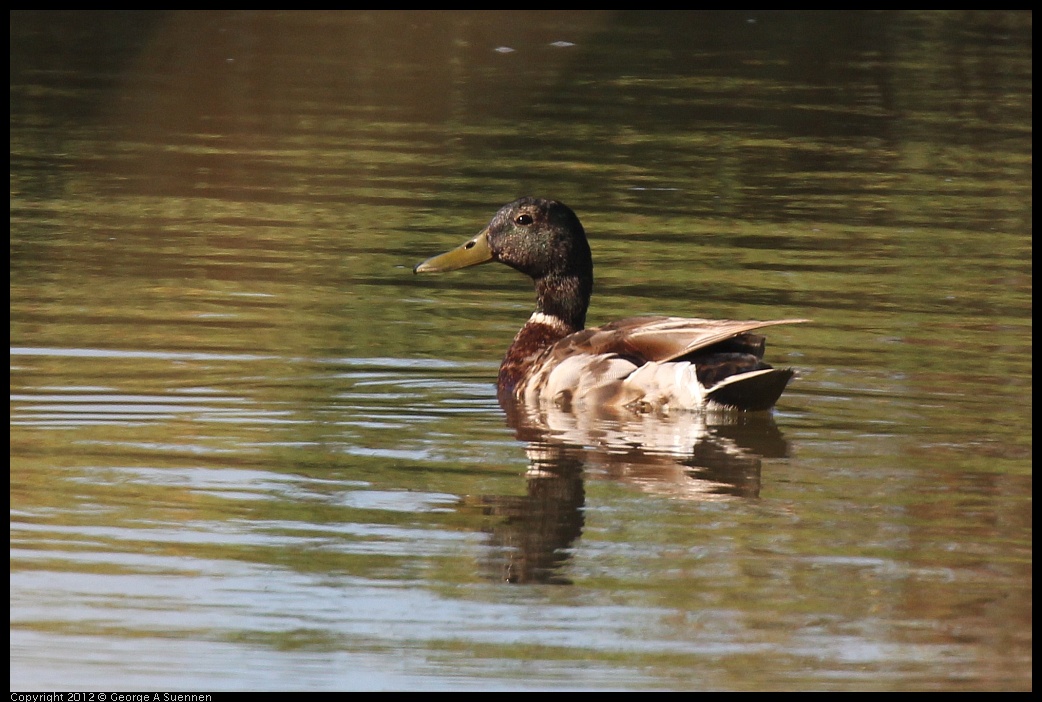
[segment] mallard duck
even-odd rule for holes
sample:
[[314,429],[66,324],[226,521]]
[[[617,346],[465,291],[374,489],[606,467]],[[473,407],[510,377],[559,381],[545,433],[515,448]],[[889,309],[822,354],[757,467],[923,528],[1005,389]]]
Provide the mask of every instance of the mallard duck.
[[587,330],[585,321],[593,286],[592,254],[582,224],[570,207],[553,200],[524,197],[502,207],[482,231],[459,247],[418,264],[413,273],[449,271],[498,260],[534,279],[537,308],[513,340],[497,375],[500,402],[550,403],[556,407],[574,410],[597,407],[625,408],[640,412],[680,409],[730,408],[751,411],[771,409],[794,374],[792,369],[775,369],[763,361],[765,338],[748,332],[764,327],[808,321],[799,318],[768,321],[735,321],[656,316],[632,317]]

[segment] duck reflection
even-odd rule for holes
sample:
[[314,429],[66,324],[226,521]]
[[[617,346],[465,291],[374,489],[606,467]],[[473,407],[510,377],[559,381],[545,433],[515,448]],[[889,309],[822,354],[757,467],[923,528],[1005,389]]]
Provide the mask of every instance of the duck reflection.
[[684,412],[672,414],[643,414],[605,410],[578,414],[558,409],[506,403],[507,422],[528,446],[527,494],[523,496],[483,496],[479,501],[485,515],[497,517],[485,528],[491,535],[490,555],[482,565],[487,577],[514,583],[569,583],[561,573],[584,526],[585,479],[607,479],[633,485],[644,491],[680,499],[715,501],[759,497],[762,458],[787,457],[788,445],[769,413],[726,413]]

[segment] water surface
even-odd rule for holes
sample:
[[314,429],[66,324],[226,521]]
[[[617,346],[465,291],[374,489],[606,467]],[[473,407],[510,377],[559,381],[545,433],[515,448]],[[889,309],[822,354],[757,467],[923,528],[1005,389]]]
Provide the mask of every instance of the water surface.
[[[358,689],[1025,690],[1031,688],[1031,13],[25,13],[11,16],[11,685],[13,689]],[[799,373],[771,417],[507,417],[494,398],[497,362],[533,305],[530,284],[508,268],[488,266],[438,277],[413,277],[411,266],[472,236],[502,204],[523,194],[557,197],[575,208],[591,237],[597,280],[589,324],[638,313],[757,319],[808,317],[812,324],[769,330],[768,359]]]

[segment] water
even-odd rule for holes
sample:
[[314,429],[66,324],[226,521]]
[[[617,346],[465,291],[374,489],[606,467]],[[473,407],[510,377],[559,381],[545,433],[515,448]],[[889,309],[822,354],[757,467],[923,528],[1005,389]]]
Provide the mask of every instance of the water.
[[[11,689],[924,689],[1031,689],[1031,13],[208,13],[12,14],[11,117]],[[589,323],[642,313],[739,318],[809,317],[814,323],[769,330],[768,359],[799,373],[771,418],[506,417],[494,399],[497,362],[533,305],[529,282],[493,265],[435,277],[412,276],[411,266],[472,236],[502,204],[522,194],[557,197],[575,208],[591,237],[597,282]]]

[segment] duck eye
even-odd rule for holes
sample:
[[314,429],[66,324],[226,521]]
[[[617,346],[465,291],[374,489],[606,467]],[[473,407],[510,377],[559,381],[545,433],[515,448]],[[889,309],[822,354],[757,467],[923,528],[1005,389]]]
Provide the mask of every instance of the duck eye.
[[527,214],[521,214],[516,216],[514,220],[516,224],[526,226],[532,224],[534,220],[531,215]]

